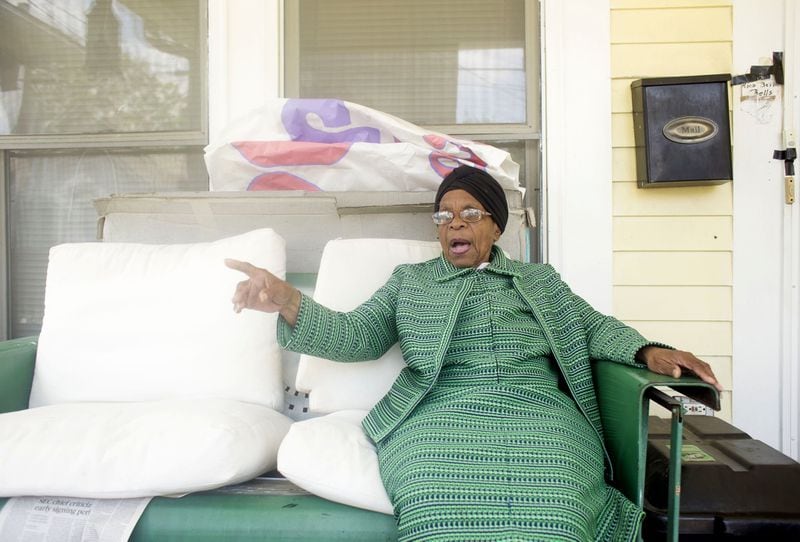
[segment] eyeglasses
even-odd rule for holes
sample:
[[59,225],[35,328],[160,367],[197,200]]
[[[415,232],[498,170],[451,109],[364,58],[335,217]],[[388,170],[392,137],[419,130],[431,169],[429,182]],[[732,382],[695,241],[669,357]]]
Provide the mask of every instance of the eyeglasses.
[[[462,221],[469,223],[475,223],[481,220],[485,216],[491,216],[491,213],[474,208],[465,208],[458,213]],[[455,218],[455,214],[451,211],[448,211],[438,211],[432,214],[433,222],[437,225],[442,225],[449,224]]]

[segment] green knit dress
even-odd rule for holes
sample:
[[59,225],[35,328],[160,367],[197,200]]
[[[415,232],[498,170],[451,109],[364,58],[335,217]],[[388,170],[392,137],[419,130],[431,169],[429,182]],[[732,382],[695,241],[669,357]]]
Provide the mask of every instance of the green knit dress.
[[460,312],[437,382],[404,422],[377,445],[382,479],[395,509],[400,541],[520,541],[551,540],[555,541],[630,540],[637,539],[642,512],[604,480],[604,455],[598,436],[569,395],[560,389],[558,372],[542,329],[511,284],[509,276],[492,272],[490,268],[480,272]]

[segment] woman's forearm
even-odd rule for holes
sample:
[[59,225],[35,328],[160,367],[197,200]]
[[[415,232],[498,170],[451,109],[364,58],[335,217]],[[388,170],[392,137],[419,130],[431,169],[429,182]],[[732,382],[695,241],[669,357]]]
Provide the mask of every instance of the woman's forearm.
[[280,316],[291,326],[294,327],[297,321],[299,313],[302,297],[300,290],[294,289],[286,303],[282,305],[279,311]]

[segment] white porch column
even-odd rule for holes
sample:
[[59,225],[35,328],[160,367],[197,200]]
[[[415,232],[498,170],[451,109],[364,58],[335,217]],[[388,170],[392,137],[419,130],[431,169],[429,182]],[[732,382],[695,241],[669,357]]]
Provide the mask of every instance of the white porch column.
[[547,258],[561,273],[572,289],[600,311],[610,313],[612,308],[612,178],[610,33],[610,8],[608,0],[543,0],[543,48],[544,150],[543,154],[547,210],[543,225],[546,229]]

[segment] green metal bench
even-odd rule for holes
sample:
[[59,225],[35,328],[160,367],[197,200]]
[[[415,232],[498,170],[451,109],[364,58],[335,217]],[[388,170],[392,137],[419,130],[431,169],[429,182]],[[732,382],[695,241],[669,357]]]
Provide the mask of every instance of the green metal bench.
[[[225,540],[318,541],[396,541],[397,534],[393,517],[328,501],[307,493],[281,478],[263,477],[244,484],[174,498],[158,497],[152,500],[133,532],[132,541]],[[715,409],[719,409],[719,396],[714,388],[694,377],[676,379],[654,374],[645,370],[607,362],[597,362],[595,366],[596,387],[606,438],[606,445],[612,458],[616,486],[637,505],[643,506],[649,403],[657,386],[669,386]],[[26,409],[32,382],[37,343],[35,337],[0,342],[0,413]],[[680,404],[674,402],[669,406],[673,411],[673,427],[678,427],[677,446],[673,445],[673,457],[680,457],[680,425],[682,410]],[[672,498],[673,538],[677,540],[677,498]],[[673,497],[679,495],[679,483],[673,483]],[[673,469],[680,467],[680,460],[671,464]],[[1,506],[7,499],[0,499]]]

